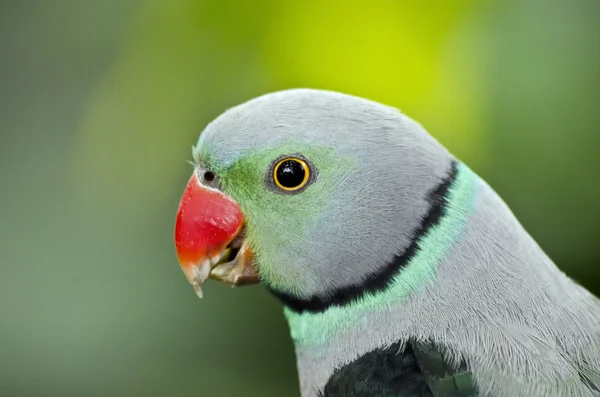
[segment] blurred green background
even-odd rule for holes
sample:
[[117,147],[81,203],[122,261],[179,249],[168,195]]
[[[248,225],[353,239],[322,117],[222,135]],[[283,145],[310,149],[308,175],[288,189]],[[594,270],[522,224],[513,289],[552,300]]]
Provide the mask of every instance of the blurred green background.
[[398,107],[425,125],[429,131],[489,181],[505,199],[529,231],[564,271],[598,294],[600,290],[600,206],[600,4],[597,0],[443,1],[297,1],[173,1],[4,0],[0,2],[0,216],[0,396],[298,396],[293,350],[279,304],[260,287],[235,290],[209,282],[205,301],[199,301],[178,267],[172,242],[175,210],[190,172],[191,147],[206,124],[227,108],[265,92],[292,87],[328,88],[371,98]]

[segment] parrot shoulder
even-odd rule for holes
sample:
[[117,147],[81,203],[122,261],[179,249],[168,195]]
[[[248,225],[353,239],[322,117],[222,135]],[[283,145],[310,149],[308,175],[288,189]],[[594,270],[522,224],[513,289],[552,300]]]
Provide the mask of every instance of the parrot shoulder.
[[444,353],[444,349],[429,342],[410,341],[406,343],[399,342],[385,348],[380,348],[365,354],[356,360],[336,370],[327,382],[321,397],[361,396],[406,397],[461,397],[476,396],[476,390],[471,373],[467,369],[465,363],[452,361]]
[[597,394],[600,395],[600,369],[593,369],[586,365],[584,365],[579,368],[579,376],[583,384],[595,393],[599,393]]

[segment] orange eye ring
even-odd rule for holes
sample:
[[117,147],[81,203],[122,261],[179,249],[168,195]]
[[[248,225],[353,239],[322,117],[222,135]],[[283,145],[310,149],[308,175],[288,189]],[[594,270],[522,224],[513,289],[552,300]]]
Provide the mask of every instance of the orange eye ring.
[[277,187],[288,192],[296,191],[304,187],[309,182],[311,171],[306,161],[295,157],[287,157],[278,162],[273,169],[273,180]]

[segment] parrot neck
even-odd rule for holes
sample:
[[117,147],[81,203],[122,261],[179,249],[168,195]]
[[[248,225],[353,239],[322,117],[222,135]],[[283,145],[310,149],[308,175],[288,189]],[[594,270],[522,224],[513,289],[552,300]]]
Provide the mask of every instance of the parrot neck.
[[[407,262],[395,267],[397,271],[387,279],[384,288],[364,293],[351,300],[341,303],[336,302],[320,310],[301,310],[286,304],[285,313],[290,329],[292,338],[297,346],[317,346],[326,344],[333,338],[361,322],[368,313],[379,310],[384,310],[392,305],[400,304],[408,295],[417,291],[433,280],[436,270],[446,253],[459,239],[470,216],[475,210],[474,206],[478,176],[462,163],[455,163],[448,179],[444,182],[447,186],[438,199],[440,203],[439,212],[424,233],[417,234],[414,244],[414,252],[397,256],[394,261],[404,257]],[[437,188],[433,193],[439,192]]]

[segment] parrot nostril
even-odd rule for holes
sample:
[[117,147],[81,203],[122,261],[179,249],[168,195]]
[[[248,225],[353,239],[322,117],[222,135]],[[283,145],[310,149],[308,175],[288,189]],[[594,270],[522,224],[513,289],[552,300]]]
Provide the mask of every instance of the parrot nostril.
[[208,182],[212,182],[215,178],[215,174],[214,173],[210,171],[205,171],[203,175],[204,179]]

